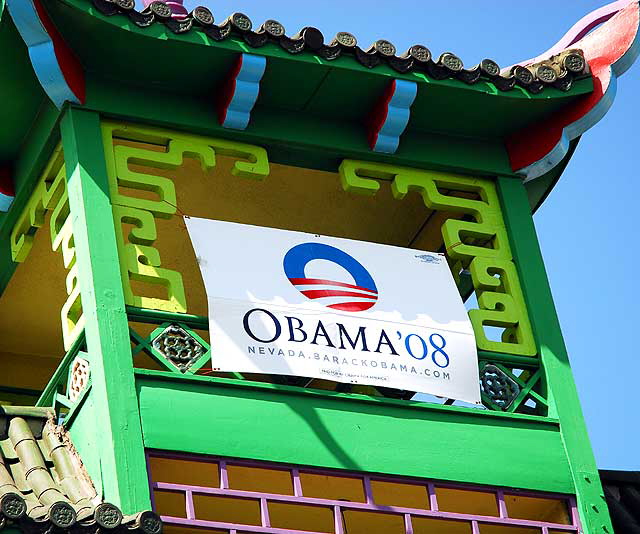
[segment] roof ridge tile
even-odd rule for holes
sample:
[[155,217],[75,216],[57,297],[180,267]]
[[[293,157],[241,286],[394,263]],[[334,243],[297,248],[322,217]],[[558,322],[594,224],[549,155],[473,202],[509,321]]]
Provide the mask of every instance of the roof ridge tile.
[[[393,43],[383,39],[376,40],[366,51],[357,45],[357,39],[349,32],[340,32],[326,44],[323,35],[317,28],[306,26],[292,36],[287,36],[283,25],[272,19],[265,21],[257,31],[252,30],[253,24],[249,17],[241,13],[233,13],[219,25],[214,24],[214,17],[210,10],[203,6],[198,6],[185,16],[174,14],[164,0],[155,0],[141,11],[135,11],[135,4],[128,0],[90,0],[97,10],[105,16],[119,15],[128,17],[137,27],[144,28],[163,23],[172,33],[181,34],[191,31],[202,32],[216,41],[222,41],[232,36],[241,37],[251,48],[259,48],[270,42],[278,44],[289,53],[296,54],[306,51],[326,60],[333,61],[344,55],[352,56],[363,66],[372,69],[385,64],[400,73],[419,72],[437,80],[452,78],[471,85],[482,81],[491,83],[500,91],[509,91],[516,85],[533,94],[538,93],[549,87],[567,91],[571,88],[573,81],[590,75],[588,66],[580,50],[566,51],[558,55],[560,62],[551,58],[533,65],[513,67],[504,75],[495,61],[486,59],[476,66],[465,69],[462,60],[452,52],[445,52],[434,62],[428,48],[422,45],[415,45],[399,56]],[[571,53],[572,61],[568,63],[563,59]]]

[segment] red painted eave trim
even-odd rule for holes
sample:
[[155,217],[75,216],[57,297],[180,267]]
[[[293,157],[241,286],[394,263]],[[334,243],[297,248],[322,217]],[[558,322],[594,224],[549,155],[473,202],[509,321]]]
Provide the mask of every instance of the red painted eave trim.
[[41,0],[33,0],[38,16],[46,30],[52,41],[56,58],[65,79],[69,87],[81,104],[85,103],[86,90],[84,72],[82,65],[73,51],[67,44],[60,33],[55,26],[42,4]]
[[396,81],[392,80],[388,85],[373,109],[367,122],[368,138],[368,143],[371,150],[375,147],[379,133],[387,118],[388,112],[389,104],[394,95],[396,88]]
[[229,106],[232,100],[236,90],[236,85],[237,79],[243,64],[243,54],[239,54],[237,59],[233,67],[229,73],[220,92],[217,105],[218,111],[218,120],[221,125],[224,124]]
[[12,169],[8,166],[0,166],[0,194],[11,196],[15,196],[15,191],[13,182],[12,177]]
[[[542,122],[518,131],[505,140],[512,170],[520,171],[548,156],[563,140],[563,136],[569,135],[570,139],[575,138],[599,120],[598,106],[603,106],[602,114],[604,114],[613,96],[614,87],[612,77],[617,75],[616,66],[633,47],[638,36],[638,28],[640,21],[640,9],[637,1],[632,1],[603,24],[575,43],[571,44],[570,48],[578,48],[582,50],[591,70],[594,87],[593,92],[578,99],[556,114]],[[579,123],[583,119],[584,124]]]

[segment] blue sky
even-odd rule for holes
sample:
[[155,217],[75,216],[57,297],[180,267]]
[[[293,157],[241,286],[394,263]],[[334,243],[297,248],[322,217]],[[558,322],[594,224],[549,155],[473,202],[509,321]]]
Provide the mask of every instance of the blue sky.
[[[616,101],[606,117],[583,137],[573,158],[556,188],[536,215],[535,220],[587,423],[599,467],[613,469],[640,469],[638,409],[634,383],[640,376],[640,353],[635,343],[637,312],[636,268],[639,257],[634,242],[633,221],[640,192],[638,128],[640,115],[640,65],[636,64],[619,81]],[[380,38],[389,39],[402,51],[419,42],[429,47],[434,55],[450,51],[461,57],[466,65],[474,65],[487,56],[505,65],[535,56],[550,47],[581,17],[605,3],[593,0],[514,2],[502,0],[460,0],[456,2],[429,2],[410,0],[387,2],[325,0],[320,2],[235,0],[186,0],[185,5],[190,9],[200,4],[209,6],[218,22],[236,10],[247,14],[257,27],[266,19],[273,18],[284,24],[289,35],[306,25],[320,28],[328,41],[337,31],[350,31],[363,47]]]

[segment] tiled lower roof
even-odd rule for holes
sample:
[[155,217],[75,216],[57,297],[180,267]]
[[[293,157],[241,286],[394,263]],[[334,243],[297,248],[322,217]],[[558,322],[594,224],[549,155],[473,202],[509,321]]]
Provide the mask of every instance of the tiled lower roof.
[[161,522],[158,516],[149,510],[134,515],[124,516],[118,507],[100,499],[67,433],[62,427],[55,424],[53,411],[44,408],[0,406],[0,529],[12,526],[24,531],[41,533],[58,530],[97,534],[107,531],[120,530],[137,531],[141,534],[161,534]]
[[539,93],[546,87],[555,87],[566,92],[570,89],[574,80],[589,75],[588,67],[581,50],[568,50],[556,57],[532,65],[512,67],[505,74],[494,60],[486,59],[471,68],[464,68],[462,60],[452,53],[446,52],[434,59],[428,48],[422,45],[414,45],[403,54],[398,55],[396,48],[391,42],[383,39],[377,41],[366,49],[359,47],[355,36],[347,32],[339,32],[329,43],[325,43],[324,35],[315,27],[305,27],[293,36],[287,36],[283,25],[276,20],[267,20],[257,30],[253,30],[252,21],[243,13],[234,13],[217,26],[214,21],[214,16],[208,8],[202,6],[194,8],[187,16],[177,18],[168,5],[162,0],[153,1],[149,7],[141,11],[135,10],[135,0],[92,0],[93,5],[103,14],[108,16],[119,15],[128,17],[134,24],[142,28],[162,23],[171,31],[178,34],[194,31],[202,32],[217,42],[231,37],[242,38],[251,48],[259,48],[270,42],[276,43],[292,55],[307,51],[327,60],[333,60],[344,55],[350,55],[367,68],[373,68],[385,64],[401,73],[420,72],[436,80],[455,78],[469,84],[485,81],[491,82],[500,91],[509,91],[517,85],[532,93]]

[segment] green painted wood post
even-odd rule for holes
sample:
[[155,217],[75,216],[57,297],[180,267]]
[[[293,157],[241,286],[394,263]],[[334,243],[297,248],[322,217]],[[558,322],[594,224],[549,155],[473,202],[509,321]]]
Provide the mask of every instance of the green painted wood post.
[[511,246],[517,266],[535,336],[537,341],[546,375],[552,406],[561,424],[561,432],[578,497],[578,504],[585,534],[612,534],[613,530],[589,439],[552,296],[525,188],[521,181],[511,178],[498,178],[498,189]]
[[91,361],[92,395],[98,433],[97,442],[104,498],[120,506],[125,514],[151,509],[140,417],[138,407],[123,290],[121,281],[114,223],[98,113],[70,108],[65,113],[61,125],[71,217],[76,251],[87,346]]

